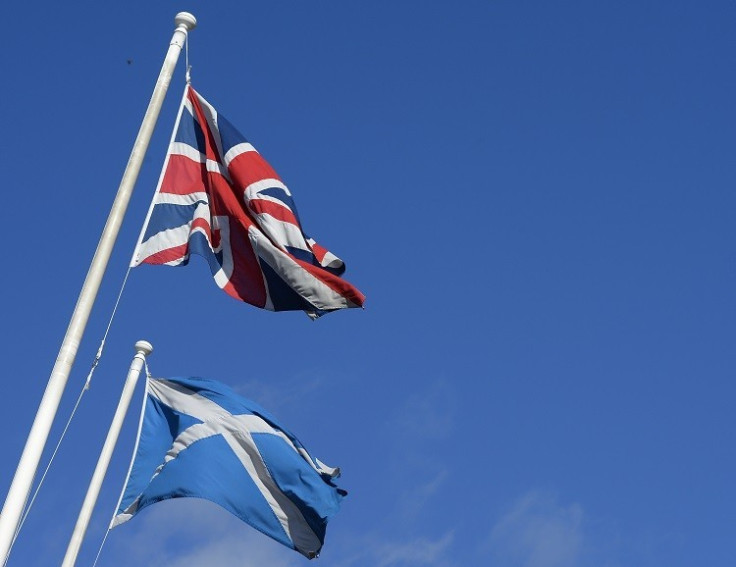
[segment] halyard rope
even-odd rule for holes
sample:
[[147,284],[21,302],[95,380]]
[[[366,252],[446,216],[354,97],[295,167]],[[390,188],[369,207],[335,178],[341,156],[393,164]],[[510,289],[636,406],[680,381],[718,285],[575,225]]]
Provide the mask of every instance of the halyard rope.
[[90,386],[93,375],[103,354],[105,343],[113,322],[132,267],[128,267],[104,334],[82,389],[79,395],[52,454],[50,458],[31,498],[25,508],[17,529],[9,548],[4,565],[5,566],[10,555],[11,550],[39,493],[53,462],[62,443],[84,395]]
[[[96,567],[102,551],[112,527],[112,524],[117,512],[123,497],[122,492],[116,505],[111,519],[99,547],[94,561],[91,567]],[[151,375],[146,358],[143,359],[143,361],[147,380],[146,384],[151,379]],[[145,400],[146,393],[144,393],[144,404]],[[122,490],[125,491],[125,485]],[[127,485],[127,478],[126,483]]]
[[[105,343],[113,322],[131,271],[133,266],[129,266],[126,272],[108,323],[83,387],[79,395],[53,452],[32,497],[26,507],[10,546],[3,567],[7,564],[10,552],[31,509],[42,486],[74,416],[86,391],[89,390],[92,378],[104,351]],[[189,37],[186,33],[185,43],[186,84],[191,84],[191,66],[189,62]],[[92,567],[96,565],[110,530],[109,526]],[[146,374],[150,379],[150,374],[146,363]]]
[[189,62],[189,36],[190,35],[186,34],[185,39],[185,58],[186,80],[186,84],[190,86],[191,80],[191,66]]
[[100,545],[94,561],[92,565],[92,567],[96,567],[97,564],[100,557],[101,553],[111,529],[109,524],[108,526],[102,541]]

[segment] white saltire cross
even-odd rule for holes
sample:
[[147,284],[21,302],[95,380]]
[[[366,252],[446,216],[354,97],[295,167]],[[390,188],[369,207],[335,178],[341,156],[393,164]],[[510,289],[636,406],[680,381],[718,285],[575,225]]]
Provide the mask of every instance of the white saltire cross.
[[[167,464],[196,442],[217,435],[222,436],[269,505],[286,533],[298,550],[314,550],[320,548],[321,543],[307,523],[297,506],[283,494],[274,481],[265,465],[252,436],[253,433],[265,433],[278,436],[320,473],[334,475],[337,471],[318,463],[316,467],[311,458],[303,448],[295,446],[288,436],[271,426],[259,416],[251,414],[233,415],[218,404],[179,384],[161,379],[149,379],[147,393],[176,411],[193,417],[202,422],[190,426],[179,434],[152,476],[152,481]],[[140,496],[125,511],[118,515],[113,526],[123,522],[137,512]]]

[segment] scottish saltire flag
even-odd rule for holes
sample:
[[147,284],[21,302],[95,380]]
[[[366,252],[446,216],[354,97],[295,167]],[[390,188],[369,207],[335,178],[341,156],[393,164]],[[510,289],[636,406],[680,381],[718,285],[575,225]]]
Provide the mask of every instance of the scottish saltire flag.
[[217,285],[233,297],[262,308],[276,311],[303,310],[313,317],[338,309],[363,306],[364,295],[340,276],[346,268],[341,260],[304,234],[291,193],[276,173],[247,140],[199,94],[187,86],[159,183],[131,263],[133,267],[142,263],[178,266],[187,264],[192,253],[203,256],[208,262]]
[[265,534],[311,559],[317,556],[323,544],[327,522],[338,510],[341,499],[347,493],[332,484],[340,470],[330,468],[311,456],[300,442],[271,415],[253,402],[243,398],[222,383],[200,378],[149,379],[135,454],[112,527],[123,523],[147,506],[162,500],[180,497],[200,497],[216,503]]

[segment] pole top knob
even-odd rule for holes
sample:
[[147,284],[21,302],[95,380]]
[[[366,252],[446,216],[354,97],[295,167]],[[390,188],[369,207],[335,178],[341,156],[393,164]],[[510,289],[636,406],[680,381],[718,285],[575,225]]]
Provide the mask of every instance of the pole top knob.
[[184,27],[188,32],[195,28],[197,24],[197,20],[191,13],[185,12],[179,12],[175,17],[175,24],[179,27]]
[[147,341],[143,340],[140,340],[135,343],[135,348],[137,353],[141,353],[145,356],[150,355],[153,350],[153,346]]

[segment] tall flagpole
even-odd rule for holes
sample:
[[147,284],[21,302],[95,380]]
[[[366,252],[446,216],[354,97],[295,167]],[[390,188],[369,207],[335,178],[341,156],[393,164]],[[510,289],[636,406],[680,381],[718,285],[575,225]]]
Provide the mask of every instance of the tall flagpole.
[[181,12],[175,16],[176,28],[134,145],[111,210],[83,285],[61,347],[4,504],[0,518],[0,565],[6,563],[42,454],[93,305],[138,175],[177,61],[189,31],[196,27],[196,18],[189,13]]
[[86,532],[121,429],[141,371],[146,361],[146,356],[152,352],[153,348],[151,344],[146,341],[139,341],[135,344],[136,354],[131,363],[120,400],[111,424],[84,501],[82,506],[61,567],[74,567]]

